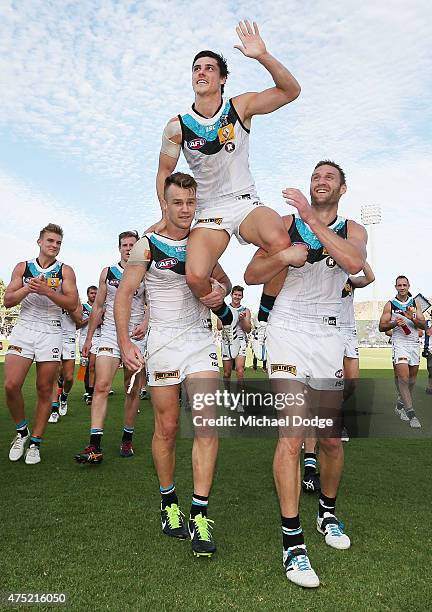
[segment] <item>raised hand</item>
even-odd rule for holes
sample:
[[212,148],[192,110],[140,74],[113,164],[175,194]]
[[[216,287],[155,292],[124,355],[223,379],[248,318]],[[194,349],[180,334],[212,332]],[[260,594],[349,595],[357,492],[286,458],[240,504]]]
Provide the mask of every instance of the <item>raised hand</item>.
[[247,57],[258,59],[267,52],[265,44],[260,35],[256,22],[253,22],[253,28],[247,19],[243,22],[239,22],[236,31],[242,44],[233,46],[239,50]]
[[313,209],[309,203],[307,199],[300,190],[292,188],[287,188],[281,192],[283,196],[287,201],[287,203],[296,208],[301,218],[307,223],[314,217],[315,213]]

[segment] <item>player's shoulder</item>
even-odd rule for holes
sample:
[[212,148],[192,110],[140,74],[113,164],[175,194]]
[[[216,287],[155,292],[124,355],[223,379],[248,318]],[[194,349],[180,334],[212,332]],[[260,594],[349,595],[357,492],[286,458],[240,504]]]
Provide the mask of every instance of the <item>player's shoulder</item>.
[[63,276],[66,274],[67,275],[75,275],[75,273],[73,269],[70,265],[60,262],[59,262],[61,266],[62,270]]
[[367,232],[366,228],[362,225],[351,219],[345,219],[347,230],[347,234],[350,235],[355,235],[359,237],[363,237],[367,240]]
[[291,227],[295,219],[295,215],[293,214],[291,214],[287,215],[281,216],[286,230],[289,230]]

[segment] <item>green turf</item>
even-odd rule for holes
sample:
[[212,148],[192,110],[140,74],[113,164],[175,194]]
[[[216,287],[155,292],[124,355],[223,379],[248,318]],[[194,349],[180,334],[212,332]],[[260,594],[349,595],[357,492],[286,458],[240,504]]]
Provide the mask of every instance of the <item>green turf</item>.
[[[213,560],[192,558],[189,541],[172,541],[160,532],[158,485],[151,460],[152,411],[149,402],[142,402],[135,435],[136,456],[131,459],[119,458],[118,449],[122,424],[122,400],[119,375],[115,382],[116,393],[110,400],[104,439],[105,461],[99,466],[76,466],[71,457],[88,442],[89,410],[80,399],[82,385],[78,382],[71,394],[69,414],[56,425],[49,425],[42,448],[42,464],[33,467],[9,462],[6,454],[14,430],[5,408],[0,413],[0,440],[1,532],[0,591],[67,592],[69,600],[68,610],[126,610],[252,610],[346,611],[381,610],[422,611],[430,609],[431,491],[429,475],[431,466],[430,439],[357,439],[346,445],[346,468],[338,502],[338,513],[345,522],[354,546],[348,551],[336,551],[326,546],[314,526],[317,504],[316,497],[302,497],[302,521],[313,565],[321,577],[322,587],[311,593],[287,582],[282,569],[279,513],[271,473],[274,439],[222,439],[216,477],[210,504],[218,550]],[[191,440],[179,439],[177,449],[177,486],[183,510],[187,512],[192,490],[190,459]],[[423,372],[416,392],[417,404],[423,417],[431,406],[431,399],[423,394],[425,376]],[[34,367],[24,388],[30,416],[34,399]],[[392,419],[391,379],[381,399],[383,408]],[[391,377],[391,371],[364,372],[365,376]]]

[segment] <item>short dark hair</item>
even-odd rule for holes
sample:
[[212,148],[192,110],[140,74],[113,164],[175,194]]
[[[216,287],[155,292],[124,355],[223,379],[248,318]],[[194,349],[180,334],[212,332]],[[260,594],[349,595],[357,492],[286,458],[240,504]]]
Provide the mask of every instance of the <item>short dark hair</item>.
[[[217,61],[221,76],[227,78],[229,74],[229,72],[226,59],[222,55],[212,51],[208,50],[203,50],[196,54],[193,60],[192,68],[197,60],[198,59],[204,57],[211,57]],[[224,90],[224,83],[221,86],[221,93],[223,96]]]
[[88,296],[89,291],[92,290],[96,290],[96,292],[98,288],[96,286],[92,285],[93,286],[89,286],[86,291],[86,292]]
[[125,231],[120,233],[118,237],[118,245],[120,248],[122,239],[130,237],[135,237],[137,241],[138,239],[139,241],[139,235],[137,230],[128,230],[130,231]]
[[236,285],[237,286],[233,286],[231,291],[231,295],[236,291],[238,291],[244,294],[244,288],[242,286]]
[[176,172],[166,177],[164,185],[164,197],[170,185],[175,185],[183,189],[192,190],[196,192],[197,188],[197,184],[194,178],[190,174],[180,172]]
[[320,167],[324,165],[328,165],[333,167],[338,170],[340,178],[341,185],[346,185],[346,177],[345,173],[341,167],[335,162],[330,160],[320,160],[316,165],[314,169],[315,170]]
[[40,230],[39,239],[41,239],[45,233],[54,233],[61,236],[63,239],[63,230],[59,225],[52,223],[50,223]]
[[396,277],[395,284],[396,285],[399,279],[405,279],[409,285],[409,280],[407,276],[403,275],[400,275]]

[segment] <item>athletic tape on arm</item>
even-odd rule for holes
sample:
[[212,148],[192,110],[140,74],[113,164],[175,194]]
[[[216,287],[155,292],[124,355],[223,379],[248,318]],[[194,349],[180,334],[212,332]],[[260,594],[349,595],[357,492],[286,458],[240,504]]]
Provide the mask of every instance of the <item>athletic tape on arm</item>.
[[141,239],[136,242],[131,251],[128,261],[128,265],[146,265],[151,259],[151,254],[149,241],[146,235],[141,238]]
[[165,154],[175,159],[179,158],[181,149],[181,145],[176,143],[171,139],[175,136],[180,134],[179,129],[178,123],[175,121],[170,121],[165,127],[162,136],[161,153]]

